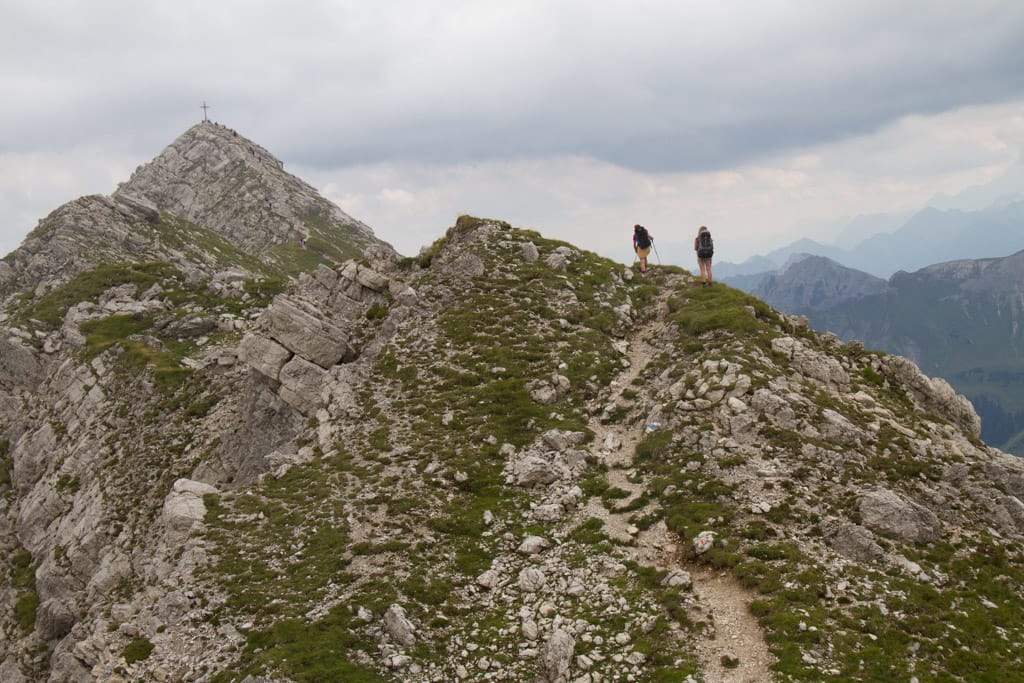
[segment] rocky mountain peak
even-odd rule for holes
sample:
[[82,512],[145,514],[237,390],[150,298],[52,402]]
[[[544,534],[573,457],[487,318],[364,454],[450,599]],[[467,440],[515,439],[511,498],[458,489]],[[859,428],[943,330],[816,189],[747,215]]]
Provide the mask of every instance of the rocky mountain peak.
[[248,253],[262,254],[269,248],[307,236],[321,225],[332,223],[345,226],[356,240],[367,244],[375,240],[370,229],[325,200],[308,184],[284,170],[284,164],[261,146],[224,125],[203,121],[187,130],[150,162],[140,167],[114,194],[115,199],[142,199],[158,208],[214,230]]
[[350,258],[368,258],[373,261],[394,261],[398,254],[367,227],[318,194],[312,186],[285,171],[282,162],[255,142],[220,124],[204,122],[191,127],[150,162],[141,166],[110,196],[94,195],[71,201],[52,212],[0,266],[0,289],[7,293],[29,289],[38,296],[69,281],[74,276],[103,263],[166,261],[197,279],[207,279],[223,269],[240,269],[251,277],[289,275],[314,269],[318,264],[340,265]]
[[849,300],[853,300],[884,292],[888,289],[888,283],[884,280],[858,270],[848,268],[826,257],[804,254],[791,257],[785,268],[779,273],[765,277],[754,289],[753,293],[780,310],[791,311],[816,310]]

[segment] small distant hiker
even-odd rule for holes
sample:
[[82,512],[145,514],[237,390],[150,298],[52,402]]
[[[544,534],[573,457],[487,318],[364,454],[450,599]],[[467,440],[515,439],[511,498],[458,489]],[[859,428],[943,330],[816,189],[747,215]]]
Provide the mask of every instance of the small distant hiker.
[[714,251],[714,246],[712,237],[710,232],[706,226],[701,226],[694,241],[694,249],[697,255],[698,262],[702,283],[702,287],[710,286],[712,282],[712,259]]
[[653,238],[644,226],[637,224],[634,226],[633,241],[634,251],[639,259],[641,272],[646,272],[647,268],[647,258],[651,250]]
[[308,237],[304,235],[300,235],[298,239],[298,244],[300,248],[305,249],[306,247]]

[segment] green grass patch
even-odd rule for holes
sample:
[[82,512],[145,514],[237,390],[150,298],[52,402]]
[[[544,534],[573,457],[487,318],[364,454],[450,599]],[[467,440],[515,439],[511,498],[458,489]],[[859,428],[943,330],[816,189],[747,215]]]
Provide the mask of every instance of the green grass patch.
[[[699,335],[712,330],[726,330],[736,333],[751,333],[768,330],[768,324],[758,319],[771,317],[770,307],[761,300],[738,290],[719,283],[709,288],[693,288],[669,299],[670,314],[667,320],[677,323],[684,330],[693,335]],[[753,315],[748,307],[754,310]]]
[[569,540],[585,545],[593,546],[608,540],[607,536],[604,532],[604,524],[602,520],[597,518],[590,518],[576,527],[569,535]]
[[139,637],[134,639],[127,644],[122,651],[122,656],[127,664],[131,664],[145,660],[151,655],[155,645],[146,638]]
[[590,475],[580,481],[579,485],[586,496],[602,496],[610,488],[610,484],[602,473],[598,472]]
[[135,264],[104,264],[78,274],[62,286],[50,291],[20,314],[24,317],[31,317],[53,327],[59,325],[68,309],[79,302],[88,301],[97,302],[100,295],[110,288],[130,283],[135,283],[139,295],[155,283],[168,279],[179,281],[183,279],[183,274],[165,262],[152,262]]
[[120,346],[124,352],[122,359],[125,368],[137,372],[149,368],[153,374],[155,386],[166,394],[171,394],[192,374],[191,370],[179,365],[187,347],[168,340],[163,342],[163,349],[148,343],[140,337],[152,329],[152,318],[125,314],[87,321],[80,326],[86,338],[85,358],[90,360],[115,346]]
[[876,371],[872,366],[868,365],[862,369],[860,374],[864,381],[873,386],[880,387],[884,385],[886,380],[884,376]]
[[425,605],[436,606],[443,604],[448,599],[453,588],[453,581],[439,578],[431,579],[420,573],[409,578],[402,586],[403,593],[413,599]]
[[266,630],[250,633],[246,649],[246,658],[250,663],[240,672],[226,672],[214,678],[215,683],[225,683],[236,679],[242,673],[253,673],[265,671],[277,672],[298,683],[319,683],[329,681],[345,681],[351,683],[383,683],[388,680],[374,671],[349,661],[350,651],[359,646],[365,646],[346,607],[334,608],[325,618],[315,622],[301,619],[285,619]]
[[31,632],[35,626],[37,611],[40,602],[38,594],[33,591],[22,596],[16,601],[14,609],[15,618],[19,626],[23,632]]
[[10,447],[10,443],[8,439],[4,438],[0,438],[0,487],[5,487],[11,485],[11,475],[13,468],[13,460],[9,455]]
[[666,430],[659,430],[649,434],[637,445],[634,456],[634,462],[638,464],[650,463],[663,463],[672,455],[672,433]]
[[639,311],[643,309],[655,299],[660,291],[658,287],[647,284],[641,284],[632,288],[630,292],[630,297],[633,308]]
[[27,550],[18,550],[11,555],[9,559],[10,575],[10,582],[12,587],[17,589],[30,588],[34,589],[35,581],[35,565],[32,560],[32,556]]
[[65,474],[61,474],[58,478],[55,484],[55,490],[60,493],[71,495],[73,495],[79,491],[80,487],[80,482],[77,477]]
[[184,413],[186,417],[197,418],[201,418],[207,415],[212,408],[220,401],[220,397],[215,395],[211,395],[199,399],[189,404],[186,408]]
[[667,506],[665,510],[665,521],[669,530],[679,534],[688,539],[693,539],[703,530],[713,530],[725,526],[732,519],[734,512],[732,508],[724,504],[712,501],[696,500],[687,500]]
[[243,291],[250,297],[249,306],[262,308],[267,306],[275,296],[283,292],[285,287],[285,280],[279,277],[270,277],[261,279],[247,279],[243,284]]

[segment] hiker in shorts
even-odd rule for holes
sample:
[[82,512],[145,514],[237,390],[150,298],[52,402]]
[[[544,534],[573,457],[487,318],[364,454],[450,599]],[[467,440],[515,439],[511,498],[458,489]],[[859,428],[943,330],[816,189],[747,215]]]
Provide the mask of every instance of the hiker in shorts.
[[653,238],[643,225],[638,224],[634,225],[633,242],[634,250],[640,262],[640,272],[646,272],[647,268],[647,258],[651,250]]
[[713,241],[710,232],[706,226],[701,226],[694,241],[694,249],[697,255],[698,264],[700,271],[702,287],[710,286],[712,282],[712,260],[714,249]]

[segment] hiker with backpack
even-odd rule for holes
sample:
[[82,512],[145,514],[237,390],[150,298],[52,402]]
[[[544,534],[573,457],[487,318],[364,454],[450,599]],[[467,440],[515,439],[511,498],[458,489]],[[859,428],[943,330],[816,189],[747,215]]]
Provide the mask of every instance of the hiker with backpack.
[[634,250],[640,262],[640,272],[646,272],[647,268],[647,258],[651,250],[653,242],[653,238],[644,226],[638,224],[634,225],[633,242]]
[[706,226],[701,226],[694,241],[694,249],[697,255],[699,269],[700,269],[702,287],[707,287],[711,285],[712,281],[712,260],[714,249],[713,241],[710,232]]

